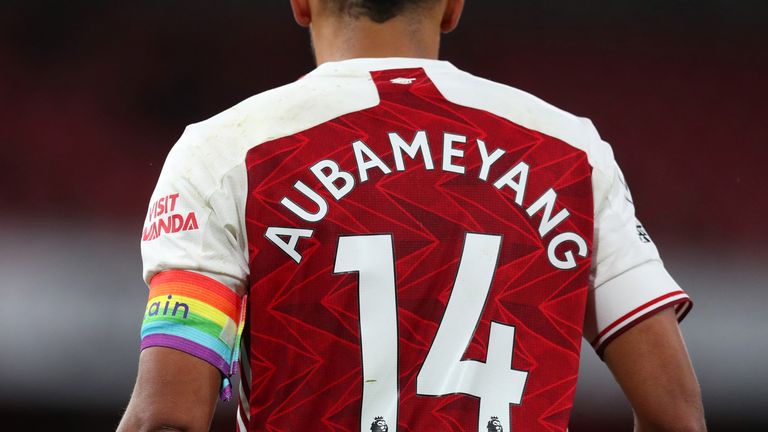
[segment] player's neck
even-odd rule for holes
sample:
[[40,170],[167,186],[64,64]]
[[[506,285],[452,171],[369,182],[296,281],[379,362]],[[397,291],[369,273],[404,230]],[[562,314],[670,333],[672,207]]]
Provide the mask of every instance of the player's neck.
[[316,60],[318,64],[355,58],[370,58],[397,57],[438,59],[440,36],[439,24],[426,22],[415,23],[405,17],[392,19],[383,24],[377,24],[368,20],[337,19],[313,23],[311,28]]

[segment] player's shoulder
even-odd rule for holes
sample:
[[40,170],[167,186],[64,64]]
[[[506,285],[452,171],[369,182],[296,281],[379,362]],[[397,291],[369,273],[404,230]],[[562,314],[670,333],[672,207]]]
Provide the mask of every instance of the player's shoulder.
[[344,114],[366,108],[375,105],[378,100],[375,90],[364,80],[350,80],[349,77],[317,76],[307,76],[296,81],[252,96],[224,111],[202,122],[191,126],[209,135],[225,133],[231,138],[247,137],[250,143],[256,144],[296,133]]
[[377,97],[375,92],[360,82],[355,83],[329,77],[324,79],[302,79],[252,96],[207,119],[187,126],[183,134],[171,151],[169,158],[193,159],[206,165],[215,177],[219,177],[237,165],[243,163],[248,150],[262,143],[293,135],[344,114],[375,105]]
[[456,74],[439,80],[438,87],[446,99],[457,104],[486,111],[526,128],[558,139],[587,153],[592,166],[601,169],[613,165],[613,153],[611,148],[601,137],[590,119],[573,114],[550,103],[532,94],[515,87],[471,74],[459,69]]

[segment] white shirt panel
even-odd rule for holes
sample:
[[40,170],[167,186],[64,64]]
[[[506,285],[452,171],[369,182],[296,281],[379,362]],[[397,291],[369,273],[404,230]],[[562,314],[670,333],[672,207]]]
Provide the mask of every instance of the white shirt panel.
[[[588,298],[584,332],[584,336],[599,351],[604,342],[614,335],[651,313],[671,303],[677,303],[689,299],[665,269],[656,247],[647,235],[636,217],[634,203],[618,165],[613,163],[612,181],[608,185],[606,194],[600,201],[596,201],[595,230],[593,249],[593,269],[591,293]],[[678,315],[682,317],[684,310],[679,308]]]
[[[159,180],[150,202],[150,212],[152,212],[153,204],[162,198],[178,194],[172,214],[180,215],[185,218],[189,215],[194,215],[198,228],[174,232],[159,232],[156,238],[143,238],[141,243],[145,282],[149,283],[154,275],[165,270],[187,270],[197,272],[214,279],[244,295],[247,276],[247,249],[244,232],[244,198],[236,191],[245,190],[246,180],[236,170],[230,175],[219,178],[212,173],[206,159],[201,153],[200,138],[194,127],[189,127],[168,155]],[[153,222],[148,215],[145,231]],[[220,182],[227,182],[227,188],[219,188]]]

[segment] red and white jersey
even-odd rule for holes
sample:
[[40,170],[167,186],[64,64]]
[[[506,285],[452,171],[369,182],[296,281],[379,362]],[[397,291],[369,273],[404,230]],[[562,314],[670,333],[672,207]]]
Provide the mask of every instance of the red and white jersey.
[[168,157],[151,204],[143,236],[144,275],[151,289],[142,335],[142,347],[164,346],[183,350],[211,362],[228,379],[240,352],[241,393],[237,428],[242,431],[294,431],[307,429],[335,431],[561,431],[567,429],[577,378],[581,337],[586,338],[599,352],[615,336],[656,311],[674,305],[681,319],[691,302],[664,269],[656,248],[635,217],[634,205],[608,143],[603,142],[589,120],[573,116],[519,90],[470,75],[445,62],[419,59],[357,59],[323,64],[297,82],[260,94],[206,121],[189,126]]

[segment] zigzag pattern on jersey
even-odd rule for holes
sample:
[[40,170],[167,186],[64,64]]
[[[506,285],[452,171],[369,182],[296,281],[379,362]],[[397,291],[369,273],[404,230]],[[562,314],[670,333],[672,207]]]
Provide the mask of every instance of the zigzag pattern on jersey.
[[[378,106],[346,115],[297,134],[259,145],[248,153],[249,198],[246,211],[251,271],[250,304],[250,431],[296,431],[310,426],[317,430],[359,431],[362,380],[356,274],[333,275],[333,264],[339,234],[392,233],[395,243],[400,385],[399,431],[472,431],[477,429],[478,398],[460,394],[426,398],[416,394],[416,378],[441,320],[457,270],[465,232],[503,234],[502,249],[486,307],[464,358],[484,361],[491,320],[517,326],[512,368],[529,372],[521,406],[510,406],[512,430],[566,431],[576,384],[590,261],[582,260],[576,269],[564,271],[554,268],[547,259],[546,244],[538,235],[538,219],[531,220],[514,201],[514,192],[493,187],[492,181],[523,159],[532,167],[524,204],[528,205],[551,187],[559,194],[555,212],[566,206],[572,215],[545,238],[569,231],[578,233],[591,244],[593,226],[592,213],[591,168],[583,152],[556,139],[522,127],[495,115],[447,102],[420,68],[372,73],[382,99]],[[390,175],[372,168],[369,179],[337,202],[307,169],[320,160],[331,159],[358,178],[351,143],[360,138],[394,170]],[[420,157],[405,160],[406,171],[395,171],[387,132],[396,132],[409,141],[419,129],[427,132],[436,169],[427,171]],[[282,197],[301,198],[292,185],[299,179],[326,198],[330,212],[320,223],[308,225],[280,205]],[[313,238],[300,240],[297,250],[304,256],[300,265],[263,237],[268,226],[313,228]],[[467,136],[462,175],[440,170],[443,131]],[[492,168],[488,183],[478,179],[480,158],[473,139],[484,139],[490,151],[500,147],[508,153]],[[396,78],[414,78],[410,86],[390,82]]]

